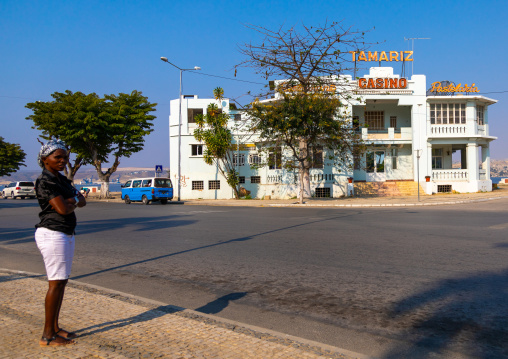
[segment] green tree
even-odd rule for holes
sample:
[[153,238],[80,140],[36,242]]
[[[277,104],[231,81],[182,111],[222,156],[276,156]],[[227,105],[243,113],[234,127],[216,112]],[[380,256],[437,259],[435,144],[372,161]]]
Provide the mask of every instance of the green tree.
[[355,70],[356,64],[352,63],[350,51],[361,51],[370,46],[363,41],[365,33],[346,27],[339,21],[316,27],[281,27],[275,31],[257,26],[248,26],[264,36],[263,40],[257,44],[248,43],[241,46],[239,51],[247,58],[236,67],[250,67],[267,80],[280,78],[276,86],[271,86],[270,91],[259,94],[260,98],[273,96],[275,91],[275,99],[263,102],[255,101],[248,107],[248,112],[255,123],[253,128],[260,132],[261,139],[269,144],[283,142],[292,150],[294,158],[289,160],[298,164],[300,175],[300,203],[306,197],[311,197],[309,171],[311,163],[312,149],[322,146],[335,157],[336,162],[347,163],[352,154],[345,151],[351,149],[360,142],[353,130],[350,116],[343,109],[344,105],[353,98],[349,82],[338,75]]
[[304,203],[302,198],[310,196],[310,185],[309,170],[314,167],[323,166],[326,159],[341,169],[352,169],[352,154],[362,149],[362,143],[360,135],[352,127],[349,117],[342,114],[342,103],[338,98],[318,93],[298,93],[296,94],[283,94],[282,99],[269,103],[253,102],[247,111],[252,121],[252,130],[258,134],[268,145],[266,149],[276,148],[289,149],[290,155],[285,157],[277,153],[273,156],[269,157],[269,161],[283,162],[283,166],[289,170],[299,169],[300,203]]
[[4,137],[0,137],[0,176],[10,176],[10,174],[14,173],[20,169],[20,166],[25,166],[24,162],[26,155],[25,153],[18,144],[14,144],[4,141]]
[[[83,164],[92,164],[96,169],[98,176],[102,183],[101,197],[109,197],[109,181],[111,176],[118,168],[121,157],[129,157],[143,148],[144,137],[152,131],[154,116],[148,113],[155,111],[156,104],[151,104],[139,91],[133,91],[129,94],[107,95],[102,98],[93,93],[87,95],[80,92],[74,93],[68,90],[64,93],[55,92],[52,96],[55,101],[27,103],[26,107],[32,109],[33,114],[26,119],[34,121],[34,128],[41,130],[43,138],[56,137],[66,142],[69,147],[69,151],[75,155],[75,161],[69,164],[65,172],[68,178],[73,179],[76,172]],[[103,166],[111,160],[113,164],[104,171]]]
[[[92,163],[89,153],[87,143],[107,140],[103,134],[103,130],[110,114],[106,110],[105,100],[100,98],[96,93],[86,94],[67,90],[63,93],[56,92],[51,95],[55,101],[44,102],[40,101],[29,103],[24,107],[31,109],[34,113],[25,118],[34,122],[33,128],[42,131],[41,137],[48,140],[54,137],[61,139],[69,146],[68,150],[74,159],[70,159],[64,172],[71,181],[81,166]],[[106,160],[108,154],[105,150],[101,157]]]
[[[194,137],[199,141],[205,143],[205,149],[203,154],[204,162],[210,165],[215,164],[219,172],[226,180],[228,184],[234,191],[235,198],[239,198],[238,184],[239,178],[233,162],[234,154],[232,150],[232,146],[233,136],[231,131],[228,127],[228,123],[230,116],[222,111],[216,103],[212,103],[208,105],[206,115],[196,115],[195,121],[198,127],[194,132]],[[214,91],[214,97],[220,105],[222,101],[224,93],[222,88],[216,88]]]

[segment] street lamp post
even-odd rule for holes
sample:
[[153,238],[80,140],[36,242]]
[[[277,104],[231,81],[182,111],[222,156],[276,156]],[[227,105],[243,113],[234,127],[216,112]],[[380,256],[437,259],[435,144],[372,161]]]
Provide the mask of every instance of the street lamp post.
[[419,168],[420,157],[421,155],[421,150],[419,149],[416,150],[417,164],[417,174],[418,192],[418,202],[420,202],[420,185]]
[[183,69],[168,61],[167,57],[161,57],[160,59],[165,62],[177,68],[180,72],[179,96],[179,112],[178,135],[178,179],[177,184],[178,182],[178,195],[177,200],[180,201],[181,183],[181,136],[182,114],[182,75],[183,71],[190,71],[201,70],[201,68],[197,66],[191,69]]

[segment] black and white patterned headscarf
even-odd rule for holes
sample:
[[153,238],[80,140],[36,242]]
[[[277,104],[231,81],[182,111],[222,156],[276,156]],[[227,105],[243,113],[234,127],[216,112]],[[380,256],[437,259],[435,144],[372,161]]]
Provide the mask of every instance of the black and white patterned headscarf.
[[62,149],[66,151],[67,151],[67,147],[65,143],[60,140],[56,139],[54,140],[50,140],[45,144],[42,146],[39,152],[37,160],[40,167],[44,169],[44,164],[42,160],[43,157],[46,157],[58,149]]

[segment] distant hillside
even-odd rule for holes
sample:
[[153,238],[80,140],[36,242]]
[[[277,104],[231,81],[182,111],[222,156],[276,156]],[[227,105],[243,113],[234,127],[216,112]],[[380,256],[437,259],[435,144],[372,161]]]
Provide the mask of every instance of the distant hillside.
[[[123,168],[119,168],[111,177],[110,182],[117,182],[118,179],[122,183],[130,179],[138,177],[147,177],[152,176],[156,173],[153,168],[146,168],[127,167]],[[35,181],[42,171],[39,170],[35,171],[25,170],[21,170],[9,177],[8,176],[0,177],[0,184],[6,184],[15,181]],[[94,183],[98,181],[98,176],[96,170],[93,168],[81,168],[75,176],[74,182],[78,184],[85,179],[92,180]],[[163,175],[167,175],[166,171]]]
[[490,165],[491,171],[491,177],[508,177],[508,160],[491,160],[491,167]]

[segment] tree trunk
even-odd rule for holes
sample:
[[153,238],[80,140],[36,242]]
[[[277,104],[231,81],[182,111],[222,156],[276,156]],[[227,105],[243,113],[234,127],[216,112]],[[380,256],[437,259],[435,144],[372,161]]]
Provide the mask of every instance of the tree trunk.
[[308,160],[308,145],[304,139],[300,139],[299,144],[299,151],[300,159],[299,163],[300,167],[300,196],[299,194],[300,200],[300,204],[304,204],[303,203],[304,198],[311,198],[310,183],[310,178],[309,173],[310,163]]
[[100,193],[99,198],[109,198],[110,196],[109,187],[109,183],[111,174],[107,173],[105,174],[101,172],[97,171],[101,185]]
[[232,188],[234,192],[235,199],[239,199],[240,198],[239,193],[239,188],[235,186],[232,187]]

